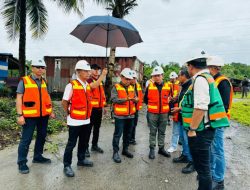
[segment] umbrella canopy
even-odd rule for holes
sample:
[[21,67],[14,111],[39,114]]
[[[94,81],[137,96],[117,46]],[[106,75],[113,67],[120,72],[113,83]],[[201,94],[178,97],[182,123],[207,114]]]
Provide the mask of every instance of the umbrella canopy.
[[70,34],[80,39],[82,42],[87,43],[93,44],[105,47],[129,47],[137,43],[143,42],[140,36],[138,31],[136,30],[134,26],[127,21],[123,19],[116,18],[111,16],[93,16],[86,19],[79,24]]

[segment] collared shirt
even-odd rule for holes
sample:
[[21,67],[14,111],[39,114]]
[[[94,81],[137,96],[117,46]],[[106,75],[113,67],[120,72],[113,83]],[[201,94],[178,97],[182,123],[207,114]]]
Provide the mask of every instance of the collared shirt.
[[204,120],[205,123],[209,121],[208,116],[208,106],[210,102],[209,86],[208,81],[203,77],[197,75],[199,75],[203,73],[209,73],[209,70],[205,69],[204,69],[200,71],[193,76],[192,79],[195,80],[194,87],[193,85],[194,99],[194,109],[198,109],[203,110],[205,111],[205,115]]
[[[72,126],[76,126],[85,125],[90,123],[90,119],[82,120],[80,120],[72,119],[69,114],[67,117],[67,125]],[[63,100],[65,100],[69,102],[70,102],[73,93],[72,84],[70,83],[66,85],[63,97]],[[86,82],[81,81],[78,77],[77,75],[77,80],[81,83],[85,91],[86,91],[86,88],[88,83]]]
[[[17,87],[16,93],[20,94],[24,94],[24,89],[25,91],[24,87],[24,83],[23,80],[20,80]],[[42,80],[38,78],[33,74],[30,75],[33,80],[35,81],[38,86],[39,90],[41,87],[41,82]]]

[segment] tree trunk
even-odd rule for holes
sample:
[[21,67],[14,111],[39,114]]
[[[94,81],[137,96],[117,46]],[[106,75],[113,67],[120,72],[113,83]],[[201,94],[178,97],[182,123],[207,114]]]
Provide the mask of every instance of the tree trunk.
[[25,49],[26,51],[26,0],[21,0],[20,3],[20,9],[21,7],[20,14],[20,28],[19,45],[19,64],[20,62],[19,69],[19,73],[20,77],[25,76],[25,68],[26,54]]

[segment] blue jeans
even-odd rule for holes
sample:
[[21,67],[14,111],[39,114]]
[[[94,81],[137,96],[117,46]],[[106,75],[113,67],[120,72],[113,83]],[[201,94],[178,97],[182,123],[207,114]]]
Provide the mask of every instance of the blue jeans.
[[26,118],[25,119],[25,123],[22,127],[22,134],[18,149],[18,160],[17,162],[18,164],[27,162],[27,157],[29,149],[29,146],[32,140],[33,135],[35,128],[37,129],[37,133],[34,151],[34,157],[32,158],[38,159],[42,157],[44,144],[45,144],[45,140],[47,133],[47,129],[49,116],[44,116],[46,117]]
[[225,169],[225,165],[224,146],[224,128],[217,128],[215,131],[215,136],[211,146],[211,171],[212,177],[215,182],[219,182],[223,180],[224,180]]
[[177,122],[173,121],[172,135],[171,146],[172,147],[175,149],[177,148],[179,137],[180,130],[179,128],[180,122]]
[[190,152],[190,150],[188,142],[187,129],[186,131],[182,125],[180,125],[181,130],[183,138],[182,146],[183,148],[182,154],[186,156],[187,156],[187,157],[189,161],[193,161],[192,156]]

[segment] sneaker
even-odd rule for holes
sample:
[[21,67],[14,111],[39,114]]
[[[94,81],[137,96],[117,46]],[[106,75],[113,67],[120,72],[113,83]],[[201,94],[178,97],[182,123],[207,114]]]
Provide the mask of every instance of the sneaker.
[[64,174],[68,177],[74,177],[74,173],[71,167],[72,166],[68,166],[64,167]]
[[47,164],[51,163],[51,160],[42,156],[39,158],[33,158],[33,161],[32,162],[34,163]]
[[20,163],[19,165],[18,163],[19,173],[24,174],[28,174],[29,173],[29,169],[27,165],[25,164],[27,163]]
[[195,171],[194,165],[193,162],[189,162],[183,169],[182,167],[182,173],[187,174],[189,174]]
[[[104,153],[104,151],[97,145],[92,145],[91,150],[91,151],[95,151],[99,153]],[[86,152],[85,155],[86,157]]]
[[171,146],[167,151],[170,153],[174,152],[178,149]]
[[173,159],[173,163],[188,163],[189,161],[187,157],[188,156],[186,156],[182,154],[180,154],[182,155],[178,157]]
[[224,188],[224,180],[220,182],[217,182],[213,181],[212,189],[215,190],[224,190],[225,186]]
[[85,152],[85,157],[90,157],[90,153],[88,148]]

